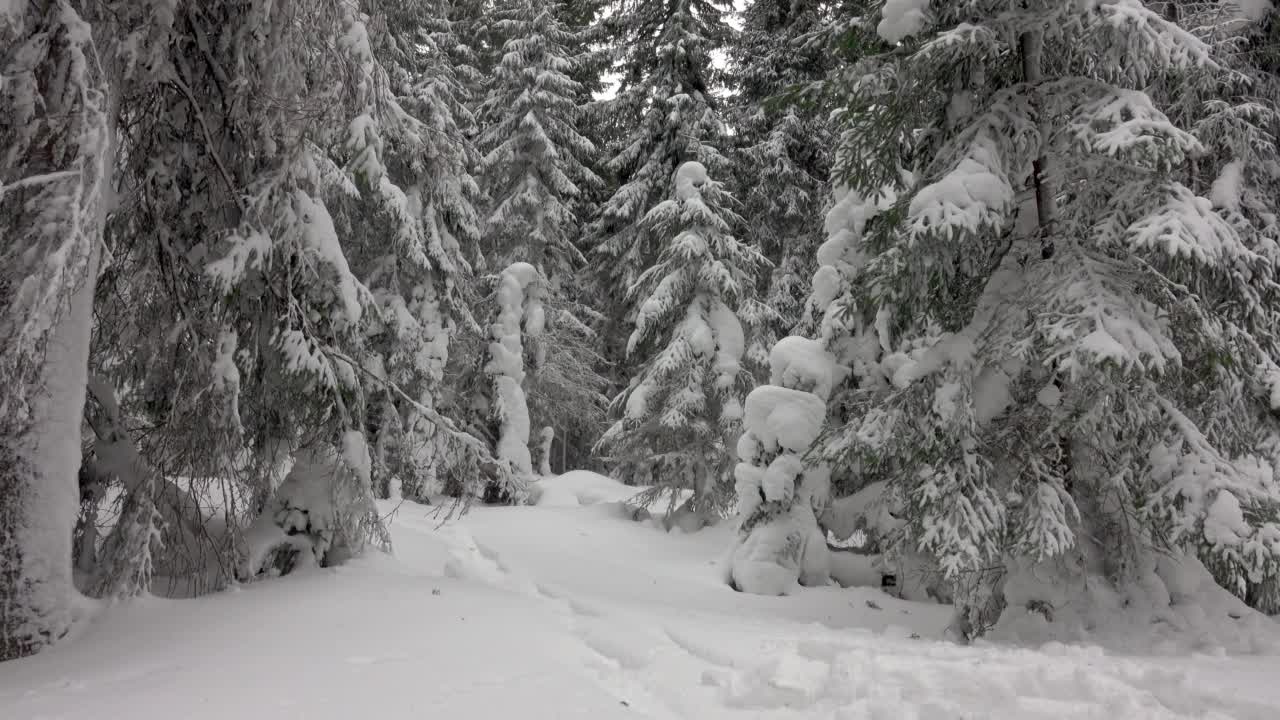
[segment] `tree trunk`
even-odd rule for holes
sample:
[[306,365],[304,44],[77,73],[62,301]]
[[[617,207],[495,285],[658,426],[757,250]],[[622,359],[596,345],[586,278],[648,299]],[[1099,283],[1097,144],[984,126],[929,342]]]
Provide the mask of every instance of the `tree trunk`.
[[0,169],[0,366],[5,376],[0,388],[0,661],[32,654],[65,635],[71,624],[74,598],[72,543],[79,502],[80,431],[85,397],[92,305],[104,224],[107,159],[110,155],[106,85],[89,27],[69,4],[18,4],[0,23],[0,72],[5,73],[10,102],[0,105],[0,146],[6,149]]
[[71,604],[76,594],[72,574],[72,539],[79,506],[78,470],[81,459],[80,426],[84,407],[93,287],[96,278],[98,250],[94,247],[87,273],[49,338],[41,376],[41,394],[35,398],[29,423],[23,432],[0,439],[0,598],[0,660],[31,655],[64,635],[71,623]]
[[1053,233],[1057,214],[1056,191],[1053,187],[1047,150],[1052,121],[1046,116],[1040,86],[1043,80],[1042,62],[1044,40],[1042,30],[1024,32],[1018,40],[1022,63],[1023,78],[1029,89],[1031,105],[1038,115],[1037,120],[1040,132],[1040,143],[1037,156],[1033,161],[1032,181],[1034,185],[1042,258],[1050,258],[1054,251]]

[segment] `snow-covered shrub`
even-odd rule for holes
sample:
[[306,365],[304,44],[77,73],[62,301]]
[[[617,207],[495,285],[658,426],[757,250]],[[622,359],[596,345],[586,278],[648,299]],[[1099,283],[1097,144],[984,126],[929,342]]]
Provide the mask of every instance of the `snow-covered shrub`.
[[829,562],[826,536],[817,523],[829,498],[829,470],[825,463],[805,459],[823,430],[828,398],[837,379],[835,357],[818,341],[794,336],[781,339],[770,352],[771,384],[757,387],[746,398],[743,431],[737,445],[739,462],[736,467],[739,525],[737,541],[729,560],[728,581],[736,589],[749,593],[775,595],[788,593],[797,585],[825,585],[829,580]]
[[283,574],[304,565],[335,565],[361,550],[370,534],[368,525],[375,520],[377,511],[369,500],[370,460],[364,436],[355,430],[343,435],[341,449],[324,444],[295,451],[293,466],[259,515],[244,533],[238,575],[245,580],[273,567]]

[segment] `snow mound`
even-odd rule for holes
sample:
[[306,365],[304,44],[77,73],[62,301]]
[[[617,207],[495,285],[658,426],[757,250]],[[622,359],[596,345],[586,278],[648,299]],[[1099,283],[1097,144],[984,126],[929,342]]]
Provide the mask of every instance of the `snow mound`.
[[1101,578],[1084,577],[1059,562],[1021,563],[1006,576],[1004,591],[1007,606],[989,637],[993,641],[1026,645],[1053,643],[1094,643],[1121,651],[1137,650],[1156,655],[1174,655],[1195,652],[1217,655],[1228,653],[1280,653],[1280,625],[1252,609],[1218,585],[1201,562],[1193,557],[1160,556],[1132,581],[1118,588]]
[[624,502],[636,496],[641,489],[626,485],[612,478],[591,471],[579,470],[539,480],[532,488],[536,498],[533,504],[538,506],[571,507],[609,503]]

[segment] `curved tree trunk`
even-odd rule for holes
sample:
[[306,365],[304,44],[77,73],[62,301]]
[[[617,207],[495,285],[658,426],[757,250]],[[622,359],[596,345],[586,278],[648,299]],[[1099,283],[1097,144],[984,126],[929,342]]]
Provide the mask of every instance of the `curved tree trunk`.
[[72,571],[72,542],[79,501],[78,474],[92,303],[102,239],[106,159],[109,155],[106,86],[88,25],[66,1],[22,4],[0,14],[0,73],[5,74],[10,103],[0,104],[0,256],[0,444],[0,661],[32,654],[64,635],[70,627],[75,593]]
[[93,282],[97,267],[96,247],[86,277],[48,340],[40,394],[32,404],[32,415],[24,432],[0,440],[0,597],[0,660],[32,654],[63,635],[71,624],[71,602],[76,594],[72,577],[72,538],[79,505],[78,469],[81,460],[80,425],[84,406]]

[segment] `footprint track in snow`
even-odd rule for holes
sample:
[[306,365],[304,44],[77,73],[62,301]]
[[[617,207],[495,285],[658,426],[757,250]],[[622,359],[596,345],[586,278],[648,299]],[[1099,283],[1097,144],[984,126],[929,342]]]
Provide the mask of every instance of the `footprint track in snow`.
[[666,626],[663,631],[667,639],[678,648],[697,660],[701,661],[722,669],[733,669],[739,665],[729,653],[723,652],[706,643],[696,639],[684,632]]

